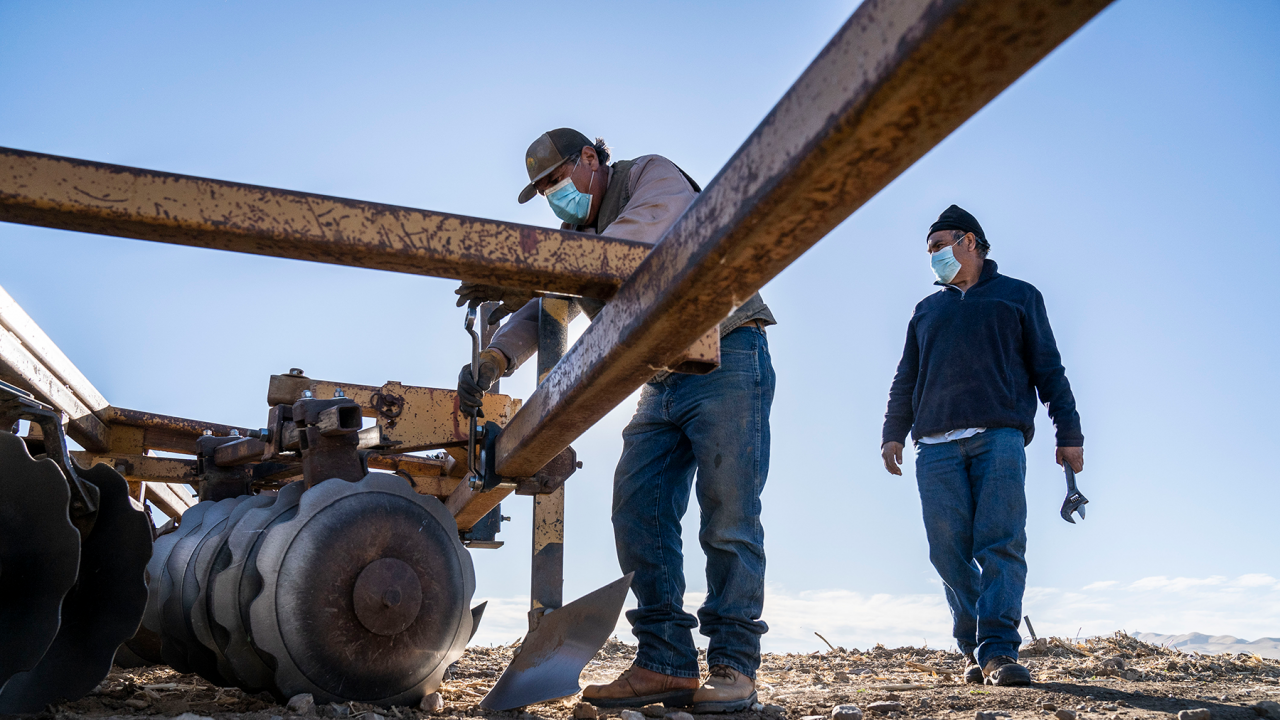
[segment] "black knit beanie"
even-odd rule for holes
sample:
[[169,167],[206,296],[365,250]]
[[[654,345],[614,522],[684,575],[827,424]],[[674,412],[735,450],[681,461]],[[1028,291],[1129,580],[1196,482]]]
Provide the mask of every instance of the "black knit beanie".
[[986,238],[981,226],[973,215],[953,203],[952,205],[942,212],[937,221],[930,226],[928,235],[943,230],[959,230],[966,233],[971,232],[980,240],[985,242]]

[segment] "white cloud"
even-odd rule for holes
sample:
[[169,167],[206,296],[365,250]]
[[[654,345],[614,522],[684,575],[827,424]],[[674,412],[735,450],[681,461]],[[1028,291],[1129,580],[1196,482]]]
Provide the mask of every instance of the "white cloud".
[[1263,587],[1280,585],[1280,581],[1273,577],[1266,574],[1257,573],[1243,575],[1236,579],[1236,584],[1245,587]]
[[1106,581],[1100,581],[1092,583],[1083,587],[1082,590],[1086,591],[1106,589],[1113,587],[1119,584],[1118,581],[1110,580]]
[[1198,587],[1220,585],[1226,582],[1227,578],[1220,576],[1213,576],[1206,578],[1188,578],[1184,577],[1170,578],[1163,576],[1152,576],[1135,581],[1129,586],[1131,590],[1145,591],[1158,589],[1173,592],[1179,592]]

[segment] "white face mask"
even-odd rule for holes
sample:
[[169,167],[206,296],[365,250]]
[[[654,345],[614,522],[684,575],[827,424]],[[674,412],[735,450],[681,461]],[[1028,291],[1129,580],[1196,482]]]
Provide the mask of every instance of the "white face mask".
[[952,281],[962,267],[960,262],[955,258],[953,248],[964,236],[946,248],[932,253],[930,261],[933,271],[940,282],[948,284]]

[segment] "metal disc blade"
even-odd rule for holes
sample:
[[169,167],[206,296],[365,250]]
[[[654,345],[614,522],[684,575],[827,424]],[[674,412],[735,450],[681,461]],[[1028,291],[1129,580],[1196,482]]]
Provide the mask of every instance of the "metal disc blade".
[[283,487],[270,505],[248,511],[232,529],[226,543],[232,557],[226,567],[212,578],[212,633],[241,687],[251,691],[274,690],[274,672],[253,645],[249,636],[249,606],[262,590],[262,580],[257,570],[256,560],[263,539],[270,529],[291,519],[296,515],[299,501],[305,488],[303,482],[294,482]]
[[54,641],[34,670],[12,677],[0,693],[0,714],[38,712],[51,703],[78,699],[95,688],[109,672],[117,648],[138,630],[148,595],[144,574],[152,550],[151,523],[144,509],[129,497],[127,481],[108,465],[99,464],[87,470],[77,470],[81,478],[99,489],[99,505],[92,531],[82,541],[78,581],[62,602],[62,624]]
[[181,597],[181,583],[189,557],[199,539],[204,517],[216,502],[199,502],[183,513],[181,524],[173,534],[177,536],[162,567],[159,601],[160,634],[162,639],[162,661],[180,672],[194,672],[187,659],[185,621],[182,614]]
[[226,541],[236,526],[250,510],[270,506],[275,500],[275,496],[269,495],[243,496],[228,517],[224,528],[216,538],[208,539],[196,559],[196,576],[201,586],[192,610],[192,629],[202,644],[215,655],[220,676],[238,685],[243,684],[223,652],[227,638],[216,638],[215,633],[221,629],[213,620],[213,593],[212,588],[215,577],[230,565],[231,553]]
[[497,682],[480,704],[484,709],[508,710],[551,699],[576,694],[579,690],[578,679],[583,669],[605,643],[615,628],[634,573],[631,573],[561,608],[542,615],[536,628],[527,634],[516,655]]
[[[149,638],[160,639],[162,632],[162,605],[169,591],[169,584],[166,567],[168,557],[174,546],[184,535],[182,523],[197,524],[208,507],[197,504],[186,511],[178,520],[179,526],[155,539],[151,559],[147,564],[146,574],[148,589],[147,605],[143,615],[142,628],[150,633]],[[156,655],[152,660],[157,663],[163,662],[160,656]],[[141,654],[150,651],[144,646],[141,652],[135,648]],[[159,648],[154,651],[159,654]]]
[[12,433],[0,432],[0,688],[12,675],[34,668],[58,633],[61,601],[76,581],[80,554],[80,537],[68,517],[69,487],[63,474],[52,460],[32,460],[23,441]]
[[239,503],[239,498],[228,498],[216,502],[206,514],[181,576],[180,584],[175,574],[175,592],[180,588],[179,599],[185,635],[181,639],[187,655],[187,663],[195,672],[216,685],[230,685],[234,683],[219,673],[216,654],[204,645],[195,629],[198,615],[204,616],[199,594],[200,586],[198,559],[213,538],[219,537],[226,528],[229,516]]
[[253,641],[276,660],[276,684],[283,696],[310,692],[318,702],[353,700],[385,705],[412,705],[438,687],[446,668],[462,654],[471,629],[470,601],[476,584],[470,556],[459,540],[455,521],[437,498],[417,494],[401,477],[376,472],[355,483],[330,478],[304,493],[296,518],[269,531],[256,562],[264,581],[263,591],[250,608]]

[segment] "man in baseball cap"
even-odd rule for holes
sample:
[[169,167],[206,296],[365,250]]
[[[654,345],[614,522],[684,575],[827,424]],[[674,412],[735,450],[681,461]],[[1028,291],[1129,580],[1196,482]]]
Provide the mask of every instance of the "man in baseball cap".
[[[754,680],[760,661],[765,560],[759,502],[769,465],[769,417],[775,382],[764,329],[776,321],[757,293],[721,322],[721,367],[704,375],[659,372],[644,388],[635,414],[623,433],[624,447],[614,478],[613,521],[617,551],[623,573],[636,572],[631,586],[639,606],[626,614],[640,645],[632,667],[611,683],[586,687],[582,699],[601,707],[639,707],[655,703],[692,707],[695,713],[742,711],[757,701]],[[524,155],[529,181],[517,198],[522,204],[541,194],[566,229],[655,244],[695,200],[700,187],[670,160],[654,154],[610,163],[610,149],[601,138],[593,142],[576,130],[561,127],[538,136]],[[504,305],[490,317],[513,313],[479,358],[478,381],[472,380],[469,364],[460,372],[458,389],[461,406],[474,414],[485,391],[536,352],[539,311],[531,290],[462,284],[458,305],[499,299]],[[701,516],[700,541],[707,556],[707,598],[696,618],[685,610],[681,522],[694,489],[695,472]],[[707,659],[710,674],[703,683],[691,630],[696,626],[710,638]],[[604,306],[600,301],[580,297],[574,305],[592,317]]]

